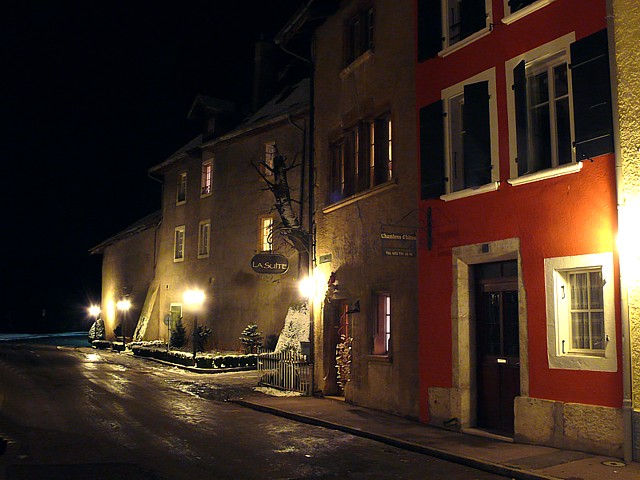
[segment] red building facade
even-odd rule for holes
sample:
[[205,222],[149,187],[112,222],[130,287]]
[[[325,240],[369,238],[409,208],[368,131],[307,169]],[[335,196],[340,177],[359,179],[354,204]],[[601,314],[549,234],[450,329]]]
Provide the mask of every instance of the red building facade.
[[620,455],[622,446],[622,390],[619,268],[615,243],[617,220],[606,9],[605,0],[418,0],[416,86],[419,126],[422,232],[419,260],[420,378],[420,419],[431,424],[506,436],[520,441]]

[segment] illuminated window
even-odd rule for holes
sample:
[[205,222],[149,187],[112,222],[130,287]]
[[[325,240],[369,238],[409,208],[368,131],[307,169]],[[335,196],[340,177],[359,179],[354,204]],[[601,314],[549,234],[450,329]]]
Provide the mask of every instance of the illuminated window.
[[205,258],[209,256],[210,250],[210,237],[211,225],[209,220],[199,222],[198,239],[198,258]]
[[261,216],[260,219],[260,226],[259,247],[261,251],[273,251],[273,241],[272,236],[273,232],[274,218],[271,216]]
[[391,117],[388,112],[374,119],[364,120],[353,127],[346,130],[340,138],[331,144],[330,199],[331,203],[365,191],[391,180],[393,176],[392,150],[392,128]]
[[275,141],[273,141],[264,143],[263,159],[262,172],[265,176],[269,176],[273,175],[274,162],[276,155],[277,150]]
[[174,261],[176,262],[184,260],[185,252],[185,226],[183,225],[175,228],[174,235]]
[[201,196],[206,196],[212,194],[212,160],[207,160],[202,163],[201,182]]
[[187,186],[187,172],[182,172],[178,174],[177,183],[176,202],[178,205],[186,202]]
[[548,324],[553,325],[548,341],[551,354],[549,359],[551,368],[581,369],[607,371],[615,371],[617,364],[615,340],[615,316],[612,254],[605,253],[545,259],[545,271],[547,295],[547,310]]
[[375,296],[376,305],[373,341],[373,349],[372,353],[375,355],[386,355],[390,353],[391,349],[391,299],[389,293],[380,293]]

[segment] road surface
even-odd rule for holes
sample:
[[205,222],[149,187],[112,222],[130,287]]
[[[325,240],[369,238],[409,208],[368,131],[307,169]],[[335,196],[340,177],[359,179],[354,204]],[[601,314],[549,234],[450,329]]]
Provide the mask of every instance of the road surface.
[[13,480],[33,479],[42,480],[108,479],[147,480],[191,479],[447,479],[483,480],[505,478],[340,432],[307,425],[241,407],[224,400],[255,394],[256,372],[216,374],[198,374],[127,355],[81,348],[0,344],[0,436],[8,441],[6,452],[0,456],[0,479]]

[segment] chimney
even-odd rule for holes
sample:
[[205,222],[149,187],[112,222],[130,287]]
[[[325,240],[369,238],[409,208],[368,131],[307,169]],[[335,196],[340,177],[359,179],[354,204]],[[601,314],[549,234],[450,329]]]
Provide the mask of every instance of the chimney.
[[275,51],[275,44],[262,39],[255,43],[254,68],[252,108],[252,112],[256,111],[260,108],[275,94],[276,82]]

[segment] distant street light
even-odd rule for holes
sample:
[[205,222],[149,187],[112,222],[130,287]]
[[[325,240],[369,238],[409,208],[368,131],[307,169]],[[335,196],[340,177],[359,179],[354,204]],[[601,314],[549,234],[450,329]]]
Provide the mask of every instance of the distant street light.
[[96,319],[97,319],[101,312],[101,308],[99,306],[95,305],[92,305],[88,308],[88,312],[90,316]]
[[124,298],[117,302],[116,306],[118,310],[122,311],[122,320],[121,329],[123,348],[123,352],[125,349],[125,328],[126,314],[130,307],[131,307],[131,303],[128,299]]
[[188,309],[194,312],[193,344],[193,359],[195,364],[195,360],[197,351],[198,325],[197,314],[203,303],[205,298],[205,293],[201,290],[196,289],[192,289],[184,292],[183,299]]

